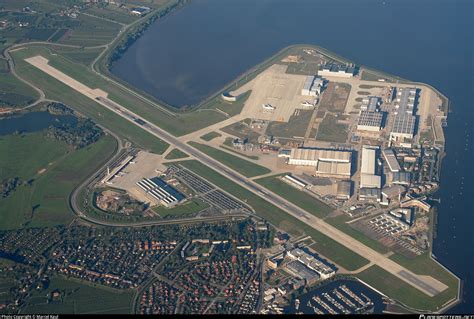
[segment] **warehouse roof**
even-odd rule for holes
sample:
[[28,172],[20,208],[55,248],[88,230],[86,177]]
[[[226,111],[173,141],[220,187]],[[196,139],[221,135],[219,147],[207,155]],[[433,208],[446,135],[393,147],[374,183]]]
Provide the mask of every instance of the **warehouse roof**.
[[361,172],[365,174],[375,174],[375,167],[376,151],[375,149],[363,147],[362,150],[362,154],[361,163],[362,161],[361,168]]
[[400,170],[401,169],[397,159],[392,149],[388,148],[389,149],[384,149],[382,152],[383,155],[385,160],[386,161],[391,172],[399,172]]
[[323,161],[319,161],[316,169],[317,173],[323,174],[336,175],[345,175],[350,176],[351,170],[351,163],[349,162],[345,162]]
[[317,161],[315,160],[331,161],[346,162],[350,162],[351,156],[351,152],[347,151],[330,150],[318,149],[293,148],[291,151],[290,158],[300,160],[312,160]]
[[405,134],[413,134],[415,129],[415,127],[416,117],[405,113],[400,113],[402,114],[397,114],[394,119],[393,126],[391,131],[392,133]]
[[383,113],[379,112],[371,111],[361,111],[359,116],[358,123],[358,129],[360,129],[364,126],[374,127],[379,128],[382,126],[383,117]]

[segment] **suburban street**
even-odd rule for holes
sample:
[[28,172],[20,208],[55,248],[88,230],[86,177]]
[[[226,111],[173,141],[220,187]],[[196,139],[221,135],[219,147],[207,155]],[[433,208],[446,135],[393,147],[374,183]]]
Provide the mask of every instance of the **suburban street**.
[[74,89],[153,135],[188,154],[203,164],[213,169],[227,178],[289,214],[297,218],[308,225],[351,250],[355,252],[407,283],[429,296],[434,296],[448,288],[445,284],[429,276],[418,275],[414,273],[383,255],[365,245],[343,232],[290,202],[224,165],[153,124],[149,123],[144,119],[108,98],[107,93],[99,89],[90,88],[49,65],[48,60],[40,56],[36,56],[25,60],[32,65]]

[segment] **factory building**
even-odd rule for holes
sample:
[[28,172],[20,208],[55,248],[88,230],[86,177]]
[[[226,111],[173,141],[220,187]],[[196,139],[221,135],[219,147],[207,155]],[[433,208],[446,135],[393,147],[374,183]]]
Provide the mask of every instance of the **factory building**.
[[360,187],[363,188],[378,188],[378,190],[381,186],[381,176],[376,175],[372,174],[361,174],[360,179]]
[[398,161],[395,155],[393,150],[391,148],[387,148],[382,151],[382,154],[389,168],[392,173],[397,172],[399,172],[401,169]]
[[306,252],[299,248],[295,248],[294,250],[288,251],[287,256],[292,259],[298,261],[305,266],[311,270],[316,272],[323,280],[331,277],[335,275],[335,269],[321,260]]
[[362,149],[361,164],[361,174],[370,174],[374,175],[376,172],[376,149],[364,146]]
[[415,107],[416,100],[417,94],[417,89],[415,88],[399,88],[397,91],[395,109],[396,107],[395,114],[404,114],[413,115]]
[[146,178],[136,183],[138,186],[150,196],[156,200],[162,205],[166,207],[172,207],[185,199],[185,196],[161,179],[156,177],[150,179]]
[[360,188],[375,188],[379,189],[381,186],[381,177],[376,174],[376,149],[369,147],[364,146],[362,149],[361,164]]
[[340,200],[349,200],[352,195],[352,182],[349,180],[343,180],[338,182],[337,183],[337,193],[336,198]]
[[342,65],[334,63],[326,63],[322,68],[322,69],[318,71],[318,75],[323,76],[331,76],[338,77],[349,78],[353,77],[356,72],[356,68],[352,66]]
[[405,139],[413,139],[415,130],[416,121],[416,117],[409,114],[405,114],[397,114],[394,118],[392,129],[390,133],[390,142],[399,142],[403,143]]
[[307,76],[304,83],[303,87],[301,91],[301,95],[306,96],[317,96],[321,94],[321,91],[324,85],[324,81],[322,78],[313,76]]
[[361,111],[365,111],[376,112],[378,109],[380,105],[380,98],[375,96],[369,96],[362,99]]
[[347,151],[316,149],[311,149],[295,148],[292,149],[288,158],[288,164],[292,165],[307,166],[311,166],[315,167],[316,173],[320,175],[337,177],[342,176],[347,177],[351,175],[351,152]]
[[319,160],[317,165],[316,168],[316,172],[318,175],[327,176],[335,176],[333,177],[341,176],[350,177],[351,175],[351,163],[349,162],[343,162],[327,161]]
[[392,175],[392,184],[405,185],[407,186],[410,185],[411,181],[411,173],[409,172],[394,172]]
[[357,127],[357,130],[364,131],[378,132],[381,130],[383,122],[383,113],[374,111],[362,110],[361,110],[359,115]]
[[380,189],[376,188],[360,188],[359,193],[359,200],[365,200],[376,201],[380,201],[381,193]]

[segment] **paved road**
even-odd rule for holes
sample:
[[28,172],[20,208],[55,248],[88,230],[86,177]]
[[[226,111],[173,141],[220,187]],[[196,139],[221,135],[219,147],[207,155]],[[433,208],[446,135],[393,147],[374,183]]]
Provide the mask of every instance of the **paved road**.
[[49,65],[48,60],[40,56],[36,56],[25,60],[29,63],[112,111],[151,134],[185,152],[197,159],[202,163],[272,204],[305,223],[346,247],[362,256],[429,296],[433,296],[449,287],[432,277],[417,275],[348,235],[283,198],[267,190],[263,187],[187,144],[155,125],[148,122],[139,116],[113,101],[107,98],[106,92],[88,87]]

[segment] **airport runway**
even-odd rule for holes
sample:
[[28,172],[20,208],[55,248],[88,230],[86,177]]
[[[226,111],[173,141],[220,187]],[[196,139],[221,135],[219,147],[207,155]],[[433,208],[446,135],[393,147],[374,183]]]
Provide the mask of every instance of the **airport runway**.
[[48,60],[40,56],[36,56],[24,60],[32,65],[112,111],[157,137],[194,157],[202,163],[272,204],[305,223],[334,240],[355,252],[429,296],[432,297],[448,288],[445,284],[430,276],[418,275],[395,262],[320,219],[314,216],[283,198],[267,190],[262,186],[254,182],[187,144],[155,125],[148,122],[139,116],[113,101],[107,98],[107,93],[99,89],[92,89],[77,81],[48,64]]

